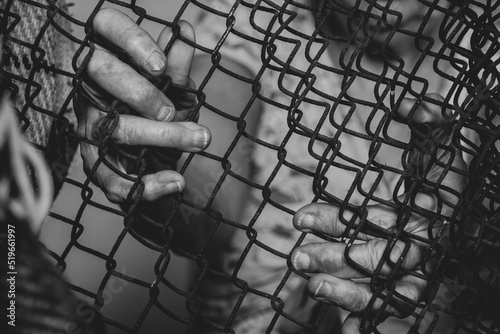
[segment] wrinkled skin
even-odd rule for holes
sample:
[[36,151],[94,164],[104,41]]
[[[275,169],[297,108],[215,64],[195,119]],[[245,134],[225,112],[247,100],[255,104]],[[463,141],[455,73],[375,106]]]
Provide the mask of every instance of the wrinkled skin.
[[[160,81],[170,77],[174,83],[184,87],[195,88],[189,75],[194,52],[194,48],[179,40],[175,41],[167,55],[163,52],[173,35],[172,30],[168,27],[163,30],[156,41],[130,18],[116,9],[102,9],[94,16],[93,27],[97,42],[96,47],[86,68],[86,79],[75,100],[75,108],[78,119],[78,134],[94,143],[107,134],[101,128],[106,121],[104,110],[110,107],[114,99],[123,103],[132,111],[120,114],[118,123],[111,136],[111,140],[125,148],[148,146],[158,161],[175,159],[179,156],[170,157],[172,150],[190,152],[199,152],[209,145],[211,137],[210,131],[205,127],[186,120],[190,117],[197,102],[194,94],[174,94],[167,96],[146,79],[142,72]],[[109,163],[123,172],[129,174],[129,179],[122,177],[102,163],[93,173],[92,169],[99,157],[98,147],[84,141],[81,145],[81,152],[87,173],[92,174],[94,182],[101,187],[110,201],[120,203],[125,201],[133,185],[134,171],[130,171],[126,159],[111,152],[106,157]],[[183,190],[185,185],[184,177],[171,167],[154,166],[153,170],[142,178],[144,185],[143,200],[152,201]],[[194,31],[188,22],[180,22],[181,34],[188,39],[194,40]]]

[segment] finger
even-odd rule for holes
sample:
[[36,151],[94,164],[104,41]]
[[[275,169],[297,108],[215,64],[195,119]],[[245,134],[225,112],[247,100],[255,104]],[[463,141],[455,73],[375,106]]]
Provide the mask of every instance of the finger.
[[[297,211],[293,218],[294,226],[303,232],[322,234],[332,237],[352,237],[359,226],[360,222],[359,217],[352,221],[353,214],[347,210],[343,214],[343,219],[350,225],[345,225],[339,217],[340,210],[332,204],[311,204],[305,206]],[[398,213],[392,208],[379,204],[367,206],[367,216],[363,226],[356,235],[356,239],[369,242],[365,244],[352,245],[349,255],[356,257],[358,250],[360,263],[365,263],[362,258],[371,254],[368,259],[374,263],[378,263],[378,259],[375,255],[379,255],[385,248],[386,239],[381,239],[380,234],[388,236],[394,233],[398,219]],[[402,262],[406,268],[414,268],[425,246],[421,243],[413,240],[406,242],[399,239],[393,246],[394,263],[398,258],[401,250],[409,247]],[[405,226],[398,227],[414,235],[426,237],[428,232],[424,217],[414,214]],[[434,197],[430,198],[425,194],[417,194],[418,205],[429,207],[435,205]],[[398,198],[403,201],[402,195]]]
[[[321,203],[314,203],[305,206],[297,211],[293,218],[293,223],[295,228],[303,232],[324,234],[333,237],[346,237],[352,234],[360,222],[358,217],[352,222],[353,214],[351,211],[345,210],[342,212],[335,206],[331,204]],[[388,214],[389,210],[385,210],[381,216],[385,218],[376,223],[381,227],[388,228],[394,225],[393,217]],[[364,233],[358,233],[356,238],[362,240],[368,240],[369,236]],[[344,235],[346,232],[346,224],[350,224],[349,226],[348,235]]]
[[341,332],[343,334],[356,334],[361,333],[360,329],[362,318],[358,315],[354,313],[350,313],[344,321],[342,325]]
[[[381,292],[377,291],[375,298],[369,284],[361,283],[357,283],[351,280],[338,278],[334,276],[323,274],[318,274],[311,278],[308,283],[308,291],[314,299],[325,302],[337,305],[345,310],[358,313],[367,310],[369,305],[371,311],[378,311],[383,307],[388,314],[400,317],[404,317],[410,315],[416,307],[425,287],[425,280],[409,275],[405,276],[404,280],[399,281],[395,287],[395,291],[389,296],[387,289]],[[388,302],[384,304],[386,298],[390,298]]]
[[193,122],[158,122],[131,115],[120,115],[119,121],[117,126],[111,137],[116,143],[132,146],[136,145],[172,148],[182,151],[191,152],[198,152],[203,150],[209,145],[211,138],[210,131],[205,126],[199,125]]
[[[176,149],[181,151],[198,152],[206,148],[209,144],[211,140],[211,133],[207,127],[191,122],[159,122],[143,118],[136,116],[123,114],[119,115],[116,127],[111,128],[113,119],[107,118],[105,114],[92,105],[81,103],[81,96],[77,96],[77,114],[80,117],[78,130],[78,134],[91,140],[98,141],[106,137],[111,130],[111,139],[118,144],[130,146],[151,146]],[[86,115],[85,119],[81,115]]]
[[[181,40],[179,36],[175,36],[174,33],[170,27],[165,27],[158,37],[158,46],[164,50],[168,45],[167,62],[167,66],[164,74],[170,76],[173,82],[183,86],[188,86],[190,75],[191,67],[195,51],[194,47]],[[193,27],[186,21],[180,20],[178,24],[180,36],[185,39],[195,43],[195,35]]]
[[308,272],[320,272],[335,276],[339,278],[347,278],[351,279],[356,278],[367,277],[378,269],[380,275],[388,276],[396,269],[395,264],[401,261],[400,266],[410,271],[417,266],[421,258],[421,252],[419,247],[412,243],[408,244],[399,240],[392,246],[387,240],[381,239],[373,239],[365,243],[352,244],[346,252],[347,245],[340,243],[334,243],[330,242],[322,243],[310,243],[296,248],[291,255],[292,263],[296,269]]
[[[100,160],[98,149],[95,145],[90,144],[86,142],[81,142],[81,154],[83,159],[85,172],[90,176],[95,184],[102,188],[106,196],[111,202],[118,203],[125,201],[128,197],[133,186],[134,182],[125,178],[117,173]],[[152,201],[171,194],[181,191],[185,185],[185,181],[182,175],[174,171],[168,170],[164,170],[153,174],[145,175],[142,180],[144,184],[144,190],[141,197],[143,200]],[[101,130],[99,125],[105,125],[102,121],[105,114],[88,104],[76,103],[75,106],[79,119],[77,133],[83,137],[93,140],[97,140],[108,132],[104,133],[100,136]],[[104,158],[116,169],[124,173],[126,172],[119,160],[108,155]],[[82,98],[77,95],[77,102]],[[113,133],[116,132],[116,127]]]
[[[126,201],[134,185],[133,181],[124,178],[111,169],[102,162],[98,162],[99,156],[97,147],[87,143],[81,143],[81,154],[83,159],[85,172],[91,177],[93,182],[103,190],[108,200],[114,203],[120,203]],[[142,179],[144,186],[144,190],[141,196],[141,200],[153,201],[172,194],[177,193],[183,190],[185,186],[185,180],[179,173],[169,170],[164,170],[156,173],[145,175]],[[118,169],[121,169],[116,162],[110,162]],[[96,168],[96,163],[100,164]]]
[[[329,204],[316,204],[310,204],[303,207],[297,211],[293,218],[293,223],[296,228],[304,232],[311,232],[322,233],[334,237],[339,237],[345,232],[345,225],[339,220],[339,210],[336,206]],[[350,220],[353,214],[345,210],[344,215],[345,220]]]
[[308,272],[321,272],[341,278],[358,278],[365,277],[365,275],[348,264],[344,255],[346,244],[342,243],[335,243],[327,242],[325,243],[310,243],[296,248],[291,254],[292,264],[296,270]]
[[337,305],[345,310],[353,312],[361,312],[365,310],[373,294],[371,292],[368,284],[356,283],[350,280],[338,278],[337,277],[325,274],[319,274],[314,276],[309,280],[307,288],[311,296],[315,299],[323,302],[332,303]]
[[110,8],[100,9],[93,21],[93,26],[94,32],[99,39],[106,46],[119,48],[136,64],[143,70],[152,75],[159,75],[163,73],[167,64],[167,59],[161,48],[157,44],[152,37],[127,15],[115,9]]
[[[433,127],[439,126],[450,121],[453,116],[449,108],[441,108],[445,100],[440,94],[431,93],[424,96],[431,101],[424,100],[418,105],[416,99],[404,98],[401,103],[396,113],[404,120],[408,122],[410,121],[417,124],[427,124]],[[447,113],[443,116],[443,110]]]
[[178,121],[192,120],[197,122],[199,115],[199,113],[195,119],[190,119],[193,113],[198,102],[197,95],[193,91],[197,88],[195,83],[190,77],[187,85],[187,89],[181,88],[176,89],[172,90],[172,94],[175,94],[176,98],[174,99],[174,103],[176,108],[176,112],[174,120],[180,122]]
[[[180,88],[170,89],[170,93],[176,96],[174,100],[176,109],[176,114],[175,121],[183,121],[189,119],[198,101],[195,93],[191,92],[196,88],[195,82],[190,78],[191,67],[193,60],[195,49],[184,40],[195,42],[195,37],[194,30],[188,22],[180,20],[178,23],[179,32],[177,36],[170,27],[165,27],[158,37],[158,46],[167,52],[167,67],[164,74],[170,77],[173,83],[188,88],[186,89]],[[178,36],[182,36],[182,39]]]
[[[93,85],[96,85],[106,91],[110,96],[123,102],[140,114],[145,117],[159,121],[169,121],[174,119],[175,115],[175,106],[164,94],[145,78],[129,66],[107,51],[96,49],[86,69],[86,75]],[[96,94],[95,91],[86,91],[91,95]]]

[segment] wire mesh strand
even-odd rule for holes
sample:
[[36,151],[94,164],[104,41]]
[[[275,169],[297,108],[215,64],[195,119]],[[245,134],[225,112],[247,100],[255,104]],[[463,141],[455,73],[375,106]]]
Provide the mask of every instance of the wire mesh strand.
[[[420,24],[424,28],[433,12],[443,16],[438,35],[442,45],[436,52],[433,38],[394,23],[387,33],[413,37],[420,52],[410,72],[404,61],[382,47],[372,51],[368,42],[343,37],[328,29],[328,20],[333,11],[345,12],[352,30],[361,28],[355,24],[360,12],[334,0],[315,3],[288,1],[233,1],[229,7],[209,6],[200,1],[185,1],[172,22],[150,14],[135,1],[99,1],[86,21],[75,20],[57,1],[8,0],[1,12],[8,24],[5,50],[6,66],[2,71],[11,81],[11,91],[27,138],[45,154],[52,149],[49,139],[66,146],[46,155],[57,179],[79,190],[81,197],[73,216],[51,211],[51,218],[71,228],[70,239],[60,251],[49,251],[63,274],[71,263],[71,254],[76,250],[101,261],[105,269],[94,290],[70,283],[71,289],[91,300],[111,329],[132,333],[141,332],[151,316],[169,318],[186,332],[243,332],[263,318],[257,313],[248,315],[248,309],[267,310],[266,332],[289,331],[319,332],[333,306],[316,304],[308,314],[295,312],[290,294],[299,293],[310,276],[292,269],[289,257],[291,250],[311,239],[304,233],[292,234],[290,245],[266,240],[263,222],[272,211],[290,219],[298,208],[279,197],[288,175],[304,177],[311,196],[304,203],[327,202],[339,207],[339,218],[346,227],[341,239],[316,234],[317,240],[346,243],[344,254],[349,264],[365,274],[373,295],[368,309],[379,299],[381,307],[361,313],[363,332],[379,333],[387,316],[387,309],[394,306],[410,319],[409,332],[432,333],[440,318],[451,318],[452,332],[483,333],[498,332],[499,292],[499,148],[499,1],[419,1],[427,11]],[[92,144],[99,146],[99,158],[84,181],[67,177],[68,159],[75,150],[69,143],[86,140],[75,135],[70,103],[85,79],[85,69],[95,49],[92,22],[99,9],[111,5],[128,12],[140,26],[151,23],[173,27],[174,38],[164,51],[168,52],[177,37],[211,58],[211,68],[197,89],[176,86],[169,80],[154,83],[168,95],[174,89],[197,94],[196,115],[202,107],[232,123],[237,132],[222,156],[206,152],[190,155],[179,171],[184,174],[197,159],[210,159],[221,165],[205,202],[199,203],[177,195],[168,199],[170,211],[162,217],[152,216],[149,204],[139,201],[144,188],[142,178],[150,171],[151,148],[131,151],[112,143],[111,136],[122,113],[130,111],[119,100],[101,110],[107,113]],[[422,167],[411,152],[429,150],[429,130],[410,123],[417,136],[406,142],[391,132],[404,96],[454,110],[452,143],[463,152],[469,163],[465,190],[459,194],[442,184],[442,177],[431,183],[427,176],[430,166]],[[243,102],[238,116],[217,107],[217,103],[204,93],[214,75],[222,74],[245,84],[251,92],[249,100]],[[120,176],[134,182],[126,205],[119,209],[93,194],[92,175],[102,163]],[[86,246],[84,235],[89,228],[83,218],[90,209],[123,218],[123,227],[105,252]],[[212,204],[228,182],[246,183],[257,203],[243,222],[229,219]],[[154,253],[153,278],[146,280],[119,271],[117,258],[127,245],[128,234]],[[140,288],[145,301],[132,321],[114,315],[106,294],[111,283],[118,281]],[[217,21],[215,45],[207,45],[203,39],[194,44],[180,34],[179,20],[190,10],[197,10]],[[190,215],[194,212],[204,212],[211,220],[200,246],[193,250],[179,246],[184,227],[173,223],[178,213]],[[388,246],[375,270],[370,270],[353,260],[351,249],[363,235],[384,239]],[[248,42],[258,59],[252,78],[225,68],[225,47]],[[241,236],[239,253],[232,255],[230,271],[218,267],[211,257],[218,231],[225,228]],[[246,276],[257,251],[282,264],[272,286],[261,288]],[[250,142],[252,159],[262,153],[267,167],[259,177],[241,176],[232,158],[240,142]],[[172,250],[197,266],[196,277],[187,290],[172,282],[168,273],[172,268]],[[207,300],[206,286],[216,279],[231,287],[230,311],[222,317],[213,315],[215,306]],[[247,127],[247,120],[255,103],[275,111],[260,122],[263,127],[281,127],[278,137],[265,136],[266,132],[252,133]],[[431,83],[417,72],[427,61],[448,86],[441,102],[427,97]],[[428,281],[422,300],[411,300],[397,291],[397,280],[406,275]],[[390,231],[367,219],[372,204],[378,204],[397,213],[397,223]],[[413,244],[427,245],[418,271],[405,269],[403,261]],[[118,152],[134,162],[136,177],[125,174],[108,161],[110,152]],[[376,11],[399,17],[387,5],[368,0],[364,18],[382,21]],[[358,46],[353,53],[341,52],[337,65],[328,60],[329,43]],[[438,198],[438,211],[416,206],[416,196],[423,191]],[[449,161],[431,160],[442,168],[442,174],[462,172],[453,166],[454,149],[445,146],[439,148],[450,153]],[[428,221],[425,236],[409,231],[409,220],[416,214]],[[379,52],[385,66],[375,73],[366,67],[364,61],[370,52]],[[400,166],[391,165],[382,159],[385,149],[402,155]],[[363,95],[353,93],[357,80],[369,81],[372,90]],[[314,16],[315,25],[309,29],[299,26],[302,12]],[[167,306],[162,295],[167,291],[182,301],[175,307]],[[352,181],[343,194],[336,192],[340,174]],[[32,10],[44,18],[35,30],[27,18]],[[364,158],[344,148],[349,145],[368,147]],[[340,84],[334,89],[320,84],[326,75]],[[384,197],[381,191],[389,174],[395,181]],[[367,111],[366,121],[357,127],[355,121],[360,109]],[[54,43],[69,45],[64,54],[53,54]],[[401,256],[395,260],[390,256],[396,244],[403,245]],[[85,38],[79,39],[68,28],[71,23],[75,30],[85,30]],[[442,192],[449,192],[459,200],[451,205]],[[60,97],[46,87],[65,86]],[[439,287],[446,287],[449,301],[443,302]],[[441,210],[447,204],[453,208],[449,215]],[[295,155],[299,145],[306,156]],[[166,164],[175,169],[175,158]],[[242,29],[242,16],[249,24]],[[62,59],[71,59],[70,69]],[[247,327],[238,322],[246,317]]]

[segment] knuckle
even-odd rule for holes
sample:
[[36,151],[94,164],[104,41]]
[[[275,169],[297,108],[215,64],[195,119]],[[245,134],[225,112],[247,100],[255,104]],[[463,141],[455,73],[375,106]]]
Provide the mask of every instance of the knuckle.
[[83,113],[78,121],[78,124],[75,131],[77,135],[90,141],[95,140],[96,128],[96,124],[99,119],[97,115],[89,112]]
[[369,304],[373,296],[367,291],[369,290],[361,289],[360,296],[360,297],[356,306],[356,311],[358,311],[360,312],[365,310],[367,304],[368,305]]
[[94,29],[98,29],[102,27],[106,27],[110,20],[114,19],[113,18],[121,13],[117,10],[113,8],[101,8],[97,13],[94,18],[93,23]]
[[134,142],[135,138],[139,137],[138,136],[138,130],[136,127],[130,126],[120,126],[116,136],[115,141],[119,144],[130,144]]
[[113,61],[109,58],[105,56],[105,52],[100,50],[95,49],[86,68],[87,75],[91,78],[96,78],[100,76],[108,74],[112,72],[113,66]]
[[148,43],[151,39],[148,33],[143,30],[139,28],[140,29],[135,29],[129,33],[131,33],[131,34],[126,40],[126,46],[128,50],[137,50],[139,51],[143,49],[144,45],[144,41],[148,41]]
[[84,138],[86,138],[86,130],[85,122],[82,121],[77,123],[79,124],[76,127],[75,132],[77,136]]
[[130,99],[131,103],[137,106],[141,106],[145,110],[149,109],[153,104],[156,98],[156,95],[153,89],[146,85],[141,85],[143,86],[136,85],[130,93]]
[[92,158],[92,154],[91,152],[92,148],[90,144],[82,142],[80,145],[80,154],[82,158],[83,162],[83,169],[86,175],[89,175],[93,166],[94,162],[94,159]]
[[123,183],[116,180],[110,182],[105,185],[105,194],[108,200],[113,203],[119,203],[125,200],[127,196],[128,193],[127,188]]
[[331,250],[327,249],[322,249],[322,245],[320,244],[321,245],[317,245],[312,253],[313,253],[314,257],[317,257],[318,261],[321,266],[326,268],[330,268],[332,263],[332,254]]
[[362,289],[357,289],[354,295],[344,295],[342,299],[342,303],[344,307],[353,312],[363,312],[368,304],[372,296],[366,290]]
[[337,270],[343,259],[342,258],[344,255],[336,250],[337,249],[327,248],[328,249],[324,250],[319,249],[319,260],[322,266],[326,270],[332,272],[336,270]]
[[114,193],[110,191],[106,191],[105,194],[107,199],[112,203],[116,203],[120,202],[120,199],[117,194]]
[[318,205],[311,207],[308,213],[313,219],[313,224],[316,229],[324,233],[331,233],[332,227],[334,225],[329,218],[336,217],[336,212],[331,212],[336,208],[328,206]]
[[101,145],[105,143],[106,138],[107,138],[112,134],[115,129],[115,125],[112,119],[106,116],[102,116],[94,121],[91,127],[91,138],[97,145]]

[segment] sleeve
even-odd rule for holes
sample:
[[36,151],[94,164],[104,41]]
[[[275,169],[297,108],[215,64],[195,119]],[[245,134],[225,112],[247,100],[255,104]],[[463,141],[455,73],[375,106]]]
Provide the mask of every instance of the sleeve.
[[255,29],[259,27],[265,25],[267,18],[262,15],[254,15],[253,5],[246,3],[238,3],[228,0],[212,0],[205,1],[195,21],[195,27],[197,43],[203,48],[199,53],[210,53],[217,62],[217,54],[220,54],[223,59],[227,59],[239,64],[245,66],[254,74],[258,72],[262,66],[261,58],[262,40],[266,36]]
[[8,2],[5,9],[7,19],[8,33],[5,37],[4,64],[3,72],[10,83],[11,100],[18,113],[21,128],[26,139],[42,151],[53,173],[55,188],[59,188],[71,162],[76,146],[76,141],[69,135],[76,122],[71,103],[72,78],[74,74],[71,64],[75,49],[71,36],[71,24],[65,0],[49,2],[38,0],[30,2],[16,1]]

